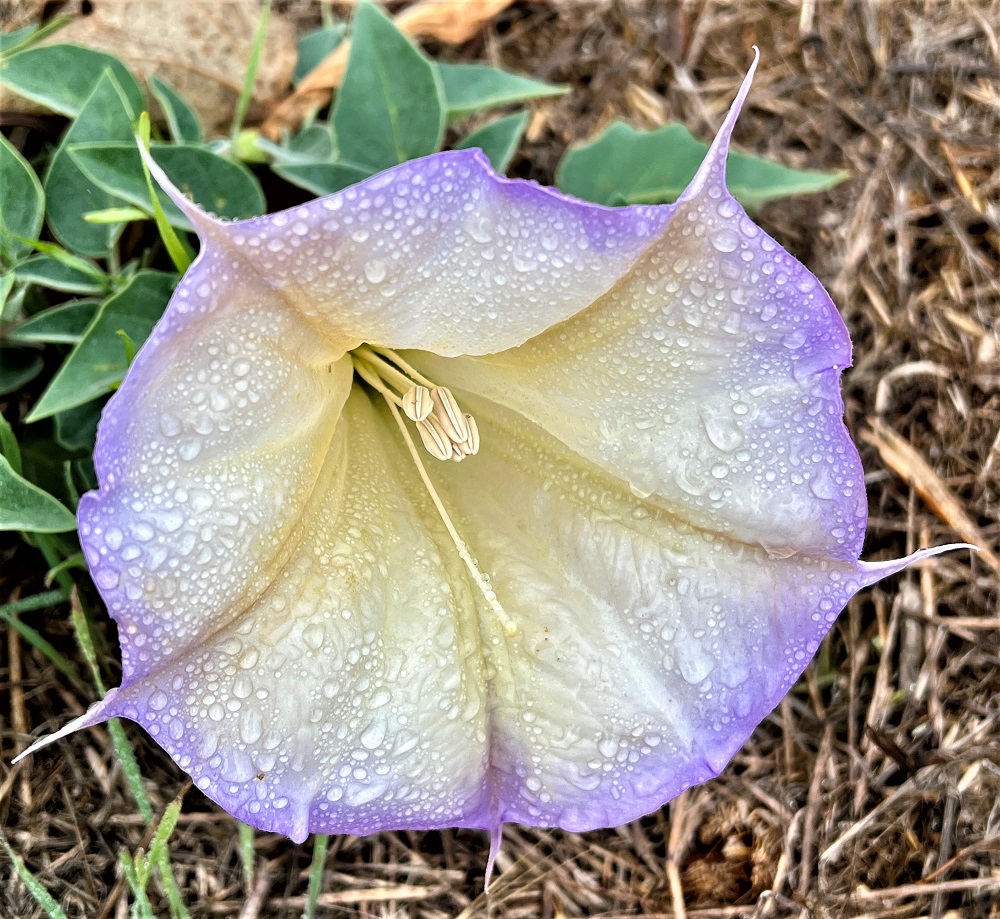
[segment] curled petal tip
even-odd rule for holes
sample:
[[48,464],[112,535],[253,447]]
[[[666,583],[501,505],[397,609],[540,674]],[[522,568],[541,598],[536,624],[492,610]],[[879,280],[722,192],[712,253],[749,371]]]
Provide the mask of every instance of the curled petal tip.
[[221,223],[217,219],[202,209],[183,193],[169,178],[166,173],[156,162],[140,137],[136,136],[137,145],[142,159],[150,173],[160,187],[189,220],[199,236],[203,236],[208,229]]
[[900,572],[913,565],[935,556],[949,552],[964,549],[968,549],[976,552],[980,552],[980,547],[969,543],[955,543],[919,550],[903,558],[879,562],[857,562],[862,575],[862,586],[871,586],[886,577]]
[[490,829],[490,846],[488,858],[485,871],[484,892],[489,893],[496,860],[502,844],[502,836],[503,824],[497,821]]

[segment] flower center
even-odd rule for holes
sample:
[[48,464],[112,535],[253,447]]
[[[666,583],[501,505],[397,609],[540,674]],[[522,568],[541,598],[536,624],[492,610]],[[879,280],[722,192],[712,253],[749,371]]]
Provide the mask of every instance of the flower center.
[[509,637],[517,634],[517,626],[501,605],[487,575],[482,572],[456,528],[432,482],[403,417],[404,414],[416,427],[426,451],[439,460],[459,461],[478,452],[480,445],[478,426],[471,415],[462,411],[450,390],[438,386],[421,374],[392,349],[364,344],[350,352],[355,373],[383,397],[398,427],[423,483],[459,555],[487,603],[495,614]]
[[392,349],[365,344],[351,351],[355,372],[382,395],[390,405],[400,409],[414,423],[427,452],[439,460],[459,461],[478,452],[480,444],[478,427],[472,415],[463,412],[449,389],[438,386],[421,374]]

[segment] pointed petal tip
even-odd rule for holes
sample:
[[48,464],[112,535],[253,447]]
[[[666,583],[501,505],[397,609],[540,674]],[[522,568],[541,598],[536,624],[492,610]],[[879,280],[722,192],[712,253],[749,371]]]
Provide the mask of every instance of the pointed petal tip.
[[310,814],[312,795],[294,803],[290,822],[286,829],[288,837],[298,845],[305,844],[310,832]]
[[735,98],[700,167],[688,187],[677,201],[691,200],[709,187],[716,186],[726,191],[726,166],[732,134],[750,90],[760,58],[759,46],[753,45],[753,58]]
[[485,871],[484,888],[484,893],[489,893],[496,861],[498,855],[502,844],[502,837],[503,823],[498,821],[489,829],[490,839],[490,849]]
[[116,715],[111,709],[111,705],[118,690],[111,690],[103,700],[93,705],[82,715],[74,719],[52,734],[46,735],[38,739],[22,752],[12,759],[12,766],[28,756],[80,730],[94,726]]
[[859,561],[858,567],[862,577],[863,586],[871,586],[884,578],[900,572],[913,565],[938,555],[963,549],[969,549],[976,552],[980,552],[980,547],[969,543],[953,543],[919,550],[903,558],[871,563]]
[[140,137],[136,135],[137,146],[142,159],[153,178],[160,187],[189,220],[199,235],[204,235],[204,230],[211,227],[220,225],[221,221],[202,209],[183,193],[169,178],[166,173],[156,162]]

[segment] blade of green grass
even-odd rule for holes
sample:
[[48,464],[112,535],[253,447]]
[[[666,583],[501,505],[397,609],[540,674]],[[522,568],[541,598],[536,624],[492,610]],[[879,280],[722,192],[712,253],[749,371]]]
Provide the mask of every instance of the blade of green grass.
[[142,853],[138,853],[135,861],[126,849],[119,852],[119,860],[122,872],[133,894],[133,906],[131,914],[134,919],[154,919],[151,905],[139,875],[145,861]]
[[45,583],[47,587],[60,576],[64,572],[72,568],[78,568],[85,571],[85,560],[82,552],[78,552],[69,556],[59,564],[49,570],[45,576]]
[[23,639],[42,654],[62,673],[72,680],[80,682],[81,678],[75,667],[38,632],[17,618],[20,613],[42,609],[68,600],[67,596],[61,589],[40,594],[0,606],[0,619],[14,628]]
[[32,896],[45,913],[48,919],[67,919],[66,915],[57,902],[31,872],[20,858],[9,845],[4,837],[0,836],[0,842],[14,866],[16,872]]
[[[108,729],[126,781],[135,800],[140,813],[147,823],[152,820],[154,813],[147,794],[143,785],[141,773],[134,753],[120,720],[115,718],[108,721]],[[71,595],[71,616],[79,645],[90,670],[94,684],[102,696],[106,694],[106,687],[101,676],[94,645],[87,618],[75,591]]]
[[327,834],[316,834],[314,837],[313,854],[310,868],[306,907],[303,913],[302,919],[315,919],[317,905],[319,896],[322,890],[323,876],[326,860],[329,838]]
[[114,207],[101,209],[84,213],[83,218],[87,223],[100,224],[111,224],[144,220],[148,220],[148,214],[132,206]]
[[238,822],[238,828],[240,847],[240,856],[243,869],[245,885],[248,891],[252,889],[255,855],[254,847],[255,833],[254,829],[242,822]]
[[86,259],[72,253],[57,244],[51,242],[29,239],[9,232],[9,236],[41,253],[54,259],[60,263],[89,277],[100,284],[103,289],[110,290],[113,280],[98,268]]
[[128,785],[142,817],[148,822],[153,816],[153,811],[144,787],[142,783],[142,776],[132,747],[127,737],[120,719],[115,718],[108,721],[108,730]]
[[167,899],[172,919],[189,919],[189,915],[183,903],[183,899],[173,874],[169,858],[168,841],[178,821],[185,794],[191,786],[190,781],[167,807],[158,825],[149,849],[148,863],[155,866],[159,874],[162,888]]
[[272,0],[264,0],[251,52],[243,85],[232,125],[230,144],[230,156],[234,155],[238,146],[239,138],[243,123],[252,95],[253,86],[259,66],[266,37],[266,31],[272,4]]

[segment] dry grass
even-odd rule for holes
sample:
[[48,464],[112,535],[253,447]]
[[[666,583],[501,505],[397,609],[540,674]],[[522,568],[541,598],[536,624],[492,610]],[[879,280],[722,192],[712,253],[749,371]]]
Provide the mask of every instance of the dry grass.
[[[718,124],[758,43],[763,64],[737,133],[737,145],[794,165],[851,169],[854,178],[830,194],[769,206],[758,219],[819,275],[834,295],[855,338],[855,368],[846,375],[847,416],[866,463],[872,515],[867,557],[889,556],[955,538],[956,512],[996,551],[1000,478],[1000,2],[979,1],[773,0],[621,3],[614,2],[517,3],[477,40],[457,52],[574,85],[573,95],[539,107],[514,172],[549,182],[565,144],[586,138],[615,116],[646,127],[677,117],[706,138]],[[901,576],[853,600],[798,687],[762,725],[720,778],[633,825],[584,835],[509,827],[491,896],[481,895],[486,838],[469,831],[332,838],[319,915],[421,917],[469,916],[914,917],[1000,917],[1000,643],[997,570],[962,552]],[[9,840],[72,917],[125,916],[116,853],[142,844],[146,832],[123,783],[104,729],[85,732],[12,770],[8,762],[30,730],[49,729],[93,700],[86,688],[70,685],[10,631],[0,646],[0,821]],[[191,790],[171,846],[176,873],[194,916],[298,917],[303,907],[310,851],[275,836],[257,836],[255,879],[248,885],[241,870],[235,822]],[[176,795],[186,779],[142,732],[130,725],[157,812]],[[33,553],[8,541],[0,551],[0,599],[38,591],[40,563]],[[11,879],[0,892],[0,915],[26,918],[42,915],[19,882]],[[68,655],[76,655],[64,610],[30,618]],[[291,14],[313,16],[305,3],[289,2]]]

